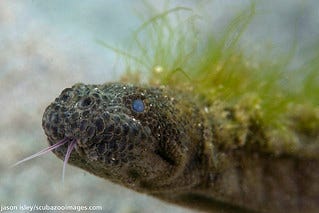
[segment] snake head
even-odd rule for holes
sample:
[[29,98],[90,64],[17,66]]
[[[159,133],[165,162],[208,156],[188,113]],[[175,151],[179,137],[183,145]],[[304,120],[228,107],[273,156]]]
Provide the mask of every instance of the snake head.
[[[45,133],[51,146],[65,139],[75,142],[73,150],[69,157],[69,163],[84,169],[96,175],[140,191],[153,189],[155,191],[164,185],[171,186],[176,178],[182,174],[187,166],[191,158],[197,158],[193,152],[195,143],[191,143],[197,135],[189,129],[194,129],[190,122],[194,107],[187,106],[177,98],[168,93],[165,89],[145,87],[119,83],[109,83],[100,85],[91,85],[77,84],[70,88],[66,88],[54,102],[46,108],[42,123]],[[69,144],[65,144],[52,151],[63,160],[66,156]]]

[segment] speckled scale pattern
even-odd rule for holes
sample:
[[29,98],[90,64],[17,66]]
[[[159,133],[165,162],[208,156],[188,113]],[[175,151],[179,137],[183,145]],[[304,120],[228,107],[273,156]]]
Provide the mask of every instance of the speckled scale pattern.
[[[316,156],[301,157],[293,153],[273,154],[264,150],[263,144],[267,144],[267,133],[250,114],[237,107],[223,106],[219,104],[204,106],[200,99],[180,91],[173,91],[165,87],[154,87],[121,83],[108,83],[100,85],[87,85],[79,83],[70,88],[64,89],[58,98],[46,108],[42,123],[48,142],[52,145],[64,139],[77,142],[68,162],[98,176],[136,191],[146,193],[163,200],[192,208],[215,212],[315,212],[319,209],[319,180],[318,160]],[[64,144],[53,151],[59,158],[64,159],[69,144]],[[230,112],[245,114],[247,119],[236,119],[232,116],[224,116]],[[136,100],[143,105],[134,106]],[[242,137],[242,132],[247,133],[248,137]],[[275,175],[284,170],[284,175]]]
[[[61,94],[46,110],[43,117],[43,127],[51,145],[64,138],[77,141],[75,150],[71,155],[69,162],[96,174],[94,167],[98,165],[112,175],[108,178],[116,182],[120,179],[124,179],[135,187],[139,185],[152,185],[150,179],[158,179],[163,176],[170,176],[169,172],[174,167],[178,167],[182,162],[182,153],[186,151],[187,143],[191,142],[185,131],[177,126],[181,125],[186,127],[188,120],[184,117],[178,115],[183,112],[176,106],[176,100],[159,88],[146,88],[134,86],[129,84],[111,83],[100,85],[91,85],[77,84],[70,88],[64,89]],[[141,112],[134,111],[132,103],[136,100],[142,100],[145,109]],[[63,159],[67,148],[67,144],[54,152]],[[158,162],[159,168],[152,166]]]

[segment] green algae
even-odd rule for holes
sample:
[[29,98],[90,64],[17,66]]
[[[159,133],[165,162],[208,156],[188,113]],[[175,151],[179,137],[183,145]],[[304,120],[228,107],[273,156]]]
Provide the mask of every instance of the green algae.
[[[202,33],[196,24],[204,20],[189,8],[179,7],[168,9],[161,13],[152,16],[139,27],[133,34],[128,50],[117,49],[101,41],[99,43],[121,55],[127,65],[127,72],[122,76],[122,81],[147,84],[154,86],[164,86],[189,93],[191,97],[196,97],[202,102],[203,108],[213,106],[216,102],[221,103],[225,107],[232,107],[238,110],[238,121],[235,126],[246,126],[249,119],[261,126],[264,131],[268,142],[263,148],[273,153],[298,153],[304,156],[312,156],[316,155],[319,145],[319,45],[314,45],[310,51],[313,53],[313,58],[305,64],[292,69],[290,65],[294,57],[295,45],[293,45],[289,54],[280,56],[275,59],[271,57],[257,58],[248,57],[239,45],[241,37],[253,19],[256,12],[254,3],[235,16],[218,37],[209,33]],[[267,55],[267,49],[263,54]]]

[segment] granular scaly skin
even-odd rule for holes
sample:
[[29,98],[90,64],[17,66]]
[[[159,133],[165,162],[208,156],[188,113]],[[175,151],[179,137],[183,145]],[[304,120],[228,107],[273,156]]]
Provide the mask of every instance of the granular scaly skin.
[[[204,107],[199,98],[164,88],[156,88],[117,83],[110,83],[99,85],[91,85],[77,84],[62,91],[61,95],[47,108],[43,116],[43,127],[51,145],[66,138],[72,141],[77,140],[68,162],[93,174],[140,192],[146,193],[160,199],[180,205],[212,212],[319,212],[319,180],[318,133],[313,136],[315,143],[309,144],[313,150],[301,148],[292,152],[284,152],[275,153],[266,149],[269,142],[266,130],[251,116],[238,116],[243,111],[235,107],[231,108],[216,104]],[[59,158],[64,159],[68,145],[64,145],[53,151]]]

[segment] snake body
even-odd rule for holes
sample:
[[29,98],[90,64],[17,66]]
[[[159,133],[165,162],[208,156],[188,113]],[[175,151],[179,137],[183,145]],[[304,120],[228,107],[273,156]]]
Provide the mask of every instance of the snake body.
[[[42,125],[51,146],[62,140],[76,141],[68,162],[95,175],[139,192],[148,194],[165,201],[192,208],[213,212],[319,212],[319,177],[318,132],[312,139],[313,143],[288,151],[289,147],[278,152],[270,148],[269,139],[264,128],[252,115],[245,115],[245,110],[216,103],[207,105],[203,99],[180,91],[172,91],[168,88],[154,87],[121,83],[107,83],[99,85],[87,85],[79,83],[70,88],[64,89],[59,97],[47,107],[43,116]],[[61,159],[65,158],[69,145],[65,144],[53,151]],[[279,140],[278,147],[284,142]]]

